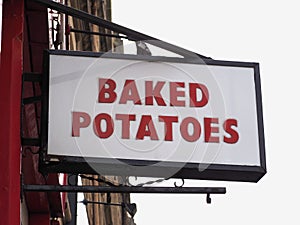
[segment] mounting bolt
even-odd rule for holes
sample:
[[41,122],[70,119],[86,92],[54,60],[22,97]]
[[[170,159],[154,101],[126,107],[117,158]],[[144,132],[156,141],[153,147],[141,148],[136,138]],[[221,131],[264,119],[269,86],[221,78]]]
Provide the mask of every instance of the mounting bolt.
[[206,199],[207,204],[211,204],[211,198],[209,193],[208,192]]

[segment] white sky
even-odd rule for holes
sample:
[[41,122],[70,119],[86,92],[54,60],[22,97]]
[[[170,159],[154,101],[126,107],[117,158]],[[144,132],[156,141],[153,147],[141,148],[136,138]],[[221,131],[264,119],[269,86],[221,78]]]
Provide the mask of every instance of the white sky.
[[212,195],[212,205],[205,204],[205,195],[156,195],[150,194],[132,195],[132,201],[137,203],[138,211],[135,217],[135,221],[138,225],[169,224],[209,224],[213,225],[226,224],[236,225],[271,224],[300,224],[299,209],[297,205],[300,200],[298,166],[298,161],[300,157],[298,144],[300,108],[298,104],[299,89],[298,84],[300,73],[298,62],[300,49],[299,14],[299,2],[295,0],[279,1],[258,0],[244,1],[233,0],[221,1],[216,0],[204,1],[187,0],[183,1],[175,0],[126,0],[112,0],[112,9],[114,22],[210,57],[223,60],[252,61],[260,63],[266,145],[267,163],[268,174],[257,184],[226,182],[211,182],[201,181],[187,182],[187,185],[210,186],[226,186],[228,194],[218,196]]
[[224,195],[212,195],[212,205],[205,204],[205,195],[158,195],[148,194],[132,195],[132,202],[137,203],[138,211],[134,218],[137,225],[170,224],[176,225],[183,224],[209,224],[213,225],[226,224],[236,225],[271,224],[299,224],[300,220],[298,204],[300,200],[300,185],[298,172],[299,168],[298,163],[300,157],[298,143],[300,122],[298,118],[300,114],[298,84],[300,72],[298,63],[300,48],[299,42],[300,38],[299,25],[300,17],[299,8],[296,0],[277,1],[259,0],[244,1],[232,0],[222,1],[214,0],[206,1],[150,0],[112,0],[113,8],[113,20],[117,23],[177,45],[211,57],[215,59],[259,62],[261,75],[268,174],[258,184],[229,182],[185,181],[186,185],[203,186],[226,186],[228,194]]

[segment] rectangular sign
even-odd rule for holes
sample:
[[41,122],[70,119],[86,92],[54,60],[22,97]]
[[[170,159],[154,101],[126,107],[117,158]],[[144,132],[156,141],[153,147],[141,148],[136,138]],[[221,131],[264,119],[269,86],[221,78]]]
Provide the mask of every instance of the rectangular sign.
[[88,53],[60,51],[48,51],[46,55],[46,75],[44,80],[43,129],[43,148],[45,153],[42,160],[42,169],[54,172],[87,173],[96,173],[104,175],[128,175],[158,177],[170,177],[257,182],[266,172],[259,67],[257,63],[234,62],[209,60],[190,61],[186,59],[162,57]]

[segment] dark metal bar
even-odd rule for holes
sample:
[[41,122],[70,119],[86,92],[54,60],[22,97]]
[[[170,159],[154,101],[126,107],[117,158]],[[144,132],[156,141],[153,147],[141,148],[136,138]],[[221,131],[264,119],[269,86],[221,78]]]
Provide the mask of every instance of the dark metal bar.
[[30,104],[38,102],[40,102],[42,97],[40,96],[32,96],[34,97],[23,98],[22,101],[23,105]]
[[38,73],[23,73],[23,81],[34,82],[41,82],[42,78],[42,75]]
[[38,192],[52,192],[50,191],[59,192],[72,192],[95,193],[156,193],[191,194],[226,194],[226,187],[133,187],[124,186],[118,187],[113,187],[91,186],[79,186],[57,185],[23,185],[23,191],[33,192],[37,191]]
[[123,207],[125,206],[124,204],[116,203],[103,202],[99,202],[93,201],[84,200],[82,201],[77,202],[79,203],[83,203],[84,205],[91,204],[107,205],[108,206],[119,206]]
[[119,186],[121,185],[117,185],[105,179],[106,178],[102,179],[100,176],[97,178],[95,178],[91,176],[81,175],[83,174],[79,175],[81,178],[81,179],[85,179],[93,181],[96,181],[100,183],[104,183],[109,186],[113,186],[117,187],[115,186]]
[[162,41],[158,39],[144,34],[125,27],[111,22],[92,15],[87,13],[80,10],[75,9],[53,1],[47,0],[32,0],[38,2],[48,7],[58,11],[80,19],[88,22],[102,27],[113,31],[117,33],[125,34],[130,40],[137,41],[144,41],[155,46],[162,48],[185,57],[194,59],[199,58],[210,58],[185,49],[166,42]]
[[120,38],[128,39],[128,37],[126,36],[121,35],[109,34],[105,33],[97,32],[82,30],[74,29],[70,29],[70,32],[80,33],[87,34],[95,35],[104,36],[118,38],[122,39]]
[[[77,225],[77,193],[68,193],[67,195],[69,202],[70,209],[71,213],[71,221],[64,225]],[[68,183],[72,182],[70,183],[77,185],[78,183],[78,176],[76,175],[68,174]]]
[[48,7],[58,11],[83,20],[108,29],[113,30],[119,33],[130,34],[127,36],[129,36],[136,40],[155,40],[155,38],[151,37],[135,31],[103,19],[87,13],[83,11],[67,6],[64,5],[53,1],[47,0],[33,0],[47,6]]
[[[66,44],[65,42],[66,50],[69,50],[70,46],[69,48],[69,39],[70,33],[68,32],[69,26],[69,18],[68,14],[65,14],[65,32],[66,30],[65,34],[65,38]],[[68,0],[65,0],[65,4],[67,7],[68,3]]]
[[[122,225],[125,225],[126,216],[125,215],[125,209],[123,206],[121,209],[121,213]],[[124,194],[125,195],[124,193],[123,193],[121,194],[122,198],[122,202],[126,201],[125,200]]]
[[40,146],[40,139],[36,138],[22,138],[21,140],[21,144],[24,146]]

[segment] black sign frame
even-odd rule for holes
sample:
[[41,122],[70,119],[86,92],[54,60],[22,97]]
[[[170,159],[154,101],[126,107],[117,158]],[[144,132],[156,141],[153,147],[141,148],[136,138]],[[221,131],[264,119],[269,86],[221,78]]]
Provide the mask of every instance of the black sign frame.
[[[161,177],[162,170],[174,170],[179,171],[171,177],[173,178],[210,180],[233,181],[258,182],[266,173],[266,168],[265,147],[261,89],[259,67],[258,63],[212,60],[214,59],[201,59],[201,62],[195,62],[194,59],[136,55],[118,54],[107,54],[91,52],[66,51],[58,50],[46,50],[44,56],[44,70],[42,82],[42,106],[41,139],[40,166],[40,170],[44,173],[70,173],[77,174],[82,173],[97,174],[94,168],[100,168],[104,175],[138,176],[149,177]],[[48,134],[48,118],[49,96],[49,61],[50,55],[86,56],[91,57],[102,57],[122,59],[128,59],[152,61],[177,62],[184,63],[204,63],[208,65],[254,68],[254,78],[256,98],[257,120],[259,144],[260,166],[248,166],[220,164],[212,164],[208,165],[195,163],[186,163],[182,168],[182,163],[168,162],[159,163],[159,166],[155,166],[158,162],[152,161],[125,159],[114,159],[94,158],[63,156],[56,156],[47,154]],[[204,171],[199,172],[199,166],[206,167]],[[151,172],[146,166],[151,165]],[[133,170],[131,165],[136,166]]]

